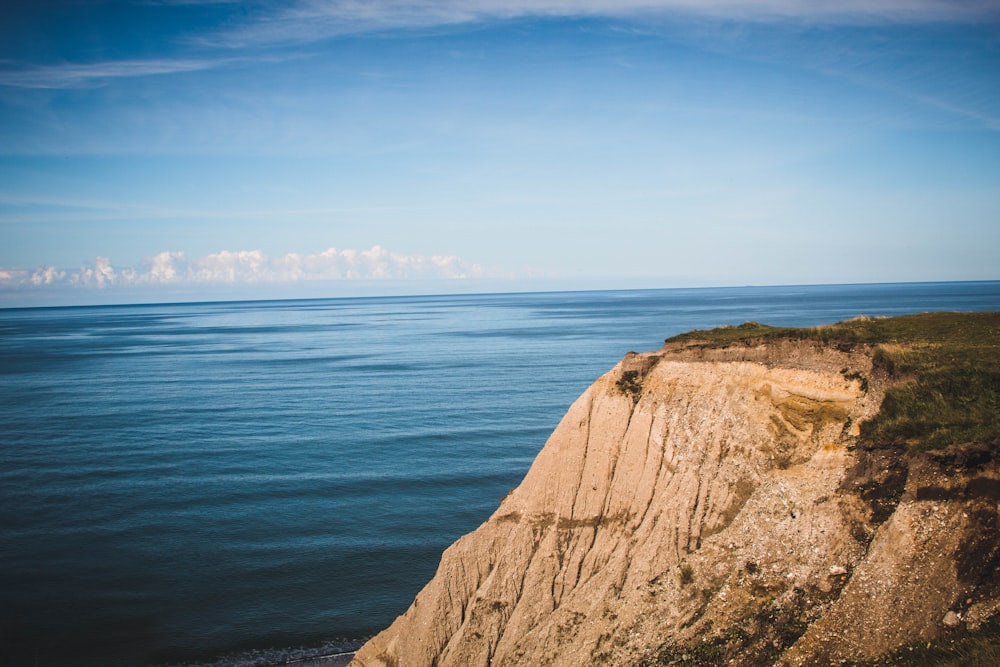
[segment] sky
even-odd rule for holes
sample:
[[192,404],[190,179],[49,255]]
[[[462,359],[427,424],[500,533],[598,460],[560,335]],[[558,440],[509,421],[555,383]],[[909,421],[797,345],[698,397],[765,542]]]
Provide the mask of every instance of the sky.
[[370,0],[131,0],[40,0],[0,5],[0,306],[371,294],[1000,279],[1000,0]]

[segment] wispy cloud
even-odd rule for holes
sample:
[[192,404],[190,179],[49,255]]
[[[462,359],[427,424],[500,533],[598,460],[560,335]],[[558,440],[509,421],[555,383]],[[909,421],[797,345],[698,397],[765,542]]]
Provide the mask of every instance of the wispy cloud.
[[420,29],[530,17],[609,17],[628,18],[683,15],[742,21],[790,20],[830,24],[913,23],[936,21],[971,22],[1000,17],[1000,3],[996,0],[842,0],[838,2],[817,2],[810,0],[370,0],[301,0],[291,4],[283,4],[259,18],[239,24],[205,38],[205,42],[232,47],[310,42],[350,34],[399,29]]
[[189,260],[183,252],[165,251],[148,258],[139,267],[115,267],[108,258],[99,257],[92,263],[76,269],[59,269],[53,266],[45,266],[32,270],[0,269],[0,289],[28,290],[41,288],[68,287],[107,289],[121,287],[164,286],[288,284],[305,282],[369,280],[448,279],[456,280],[484,277],[485,271],[481,266],[467,262],[456,256],[433,255],[429,256],[394,253],[378,246],[365,250],[331,248],[316,254],[289,253],[272,259],[259,250],[223,251]]
[[25,88],[54,89],[81,88],[112,79],[183,73],[210,69],[230,64],[236,60],[232,58],[162,58],[164,59],[124,60],[90,63],[65,63],[4,70],[0,69],[0,85]]
[[[287,3],[263,3],[248,16],[236,12],[219,27],[207,27],[179,41],[180,53],[159,58],[110,60],[85,63],[73,62],[28,65],[12,61],[0,62],[0,86],[45,89],[67,89],[87,87],[119,79],[194,72],[229,66],[247,60],[267,60],[276,57],[259,49],[297,47],[348,35],[453,27],[532,17],[568,18],[581,17],[636,19],[685,16],[744,22],[795,21],[807,23],[844,24],[948,22],[977,22],[1000,19],[1000,0],[842,0],[838,2],[817,2],[809,0],[299,0]],[[148,0],[149,4],[172,6],[195,4],[233,4],[228,0]]]

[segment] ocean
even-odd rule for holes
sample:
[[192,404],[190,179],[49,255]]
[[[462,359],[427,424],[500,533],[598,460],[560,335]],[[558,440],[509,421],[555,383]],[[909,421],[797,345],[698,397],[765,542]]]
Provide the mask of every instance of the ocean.
[[666,337],[689,330],[753,320],[776,325],[810,326],[849,318],[940,310],[1000,310],[1000,282],[981,282],[430,296],[0,310],[0,665],[142,665],[155,664],[270,665],[345,651],[390,624],[432,576],[443,548],[484,521],[520,479],[573,399],[628,352],[658,349]]

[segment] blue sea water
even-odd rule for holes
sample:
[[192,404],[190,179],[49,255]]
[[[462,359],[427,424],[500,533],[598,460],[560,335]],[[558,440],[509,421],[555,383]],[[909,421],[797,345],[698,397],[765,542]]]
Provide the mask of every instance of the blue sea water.
[[814,325],[862,315],[888,315],[934,310],[1000,310],[1000,282],[705,289],[346,299],[1,310],[0,325],[0,665],[138,665],[164,663],[267,664],[336,651],[389,625],[433,574],[442,549],[489,517],[503,495],[518,483],[571,401],[627,352],[657,349],[666,337],[688,330],[754,320],[777,325]]

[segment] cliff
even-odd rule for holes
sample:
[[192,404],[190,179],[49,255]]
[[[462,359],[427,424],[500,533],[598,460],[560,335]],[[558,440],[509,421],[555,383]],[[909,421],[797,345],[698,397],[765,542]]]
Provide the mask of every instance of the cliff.
[[752,326],[741,332],[679,338],[655,353],[631,354],[589,388],[567,411],[523,480],[482,526],[446,550],[437,572],[403,616],[359,650],[354,666],[490,665],[815,664],[875,658],[906,645],[978,628],[1000,608],[997,586],[1000,468],[995,460],[996,443],[965,443],[938,450],[919,449],[901,438],[878,437],[874,425],[888,390],[913,380],[892,366],[893,343],[869,342],[863,335],[802,335],[776,330],[758,331]]

